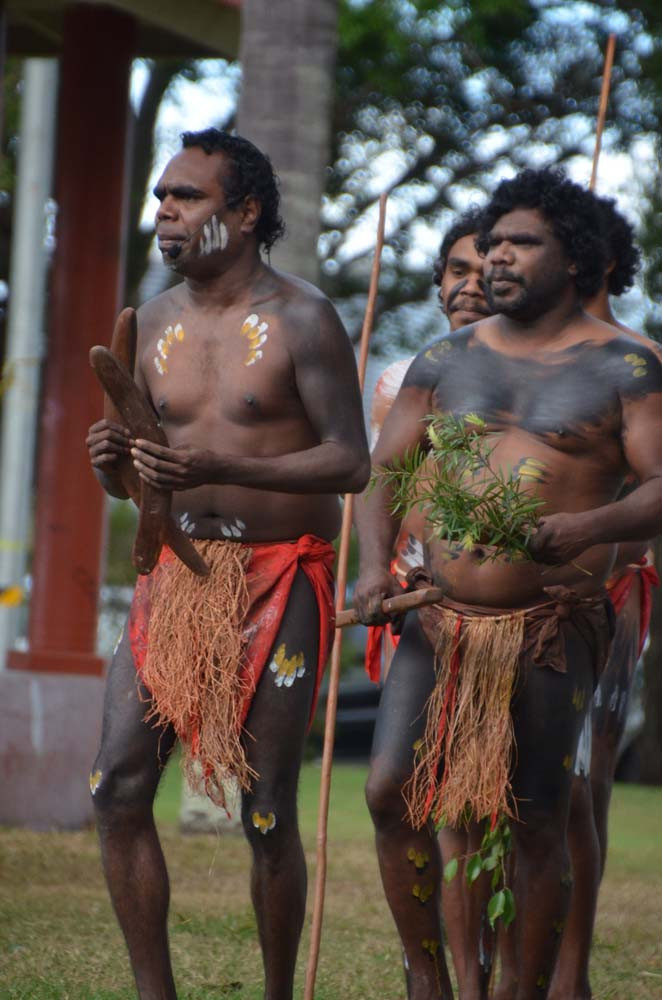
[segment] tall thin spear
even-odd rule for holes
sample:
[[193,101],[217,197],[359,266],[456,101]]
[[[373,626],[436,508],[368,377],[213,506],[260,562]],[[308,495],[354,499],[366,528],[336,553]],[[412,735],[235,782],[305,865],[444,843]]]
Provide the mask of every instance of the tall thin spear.
[[596,182],[599,158],[600,157],[602,136],[606,117],[611,81],[611,77],[616,43],[616,35],[612,33],[608,38],[604,66],[596,132],[596,136],[589,190],[594,191]]
[[[313,1000],[321,937],[326,877],[326,861],[327,829],[332,761],[333,754],[342,644],[342,628],[336,628],[331,658],[329,685],[326,710],[317,833],[317,865],[310,944],[304,994],[304,1000]],[[369,342],[374,316],[384,235],[387,194],[381,194],[379,201],[379,216],[376,245],[365,315],[362,328],[358,366],[359,383],[362,391],[364,384]],[[353,495],[348,493],[344,499],[344,505],[338,561],[336,611],[344,610],[347,580],[347,570],[352,521]]]

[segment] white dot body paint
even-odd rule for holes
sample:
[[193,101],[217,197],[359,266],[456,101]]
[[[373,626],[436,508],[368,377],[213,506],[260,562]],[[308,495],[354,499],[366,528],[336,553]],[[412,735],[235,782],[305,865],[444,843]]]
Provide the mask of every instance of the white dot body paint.
[[177,323],[174,327],[170,325],[165,329],[163,337],[157,341],[157,354],[154,358],[154,364],[158,373],[162,376],[168,372],[167,361],[173,346],[177,342],[184,341],[185,333],[180,323]]
[[267,331],[268,327],[268,322],[260,322],[259,316],[254,313],[246,317],[241,328],[241,335],[247,338],[249,343],[249,349],[247,358],[244,362],[245,366],[252,366],[263,357],[263,352],[260,348],[265,344],[268,339]]
[[195,522],[189,521],[189,512],[185,512],[179,517],[180,525],[181,529],[187,533],[191,534],[195,528]]
[[269,665],[269,670],[275,674],[274,682],[276,686],[280,688],[284,686],[289,689],[296,679],[301,677],[306,673],[306,669],[303,652],[287,658],[285,644],[281,644],[276,651],[272,660]]
[[232,521],[222,520],[220,523],[220,529],[224,537],[229,539],[234,538],[241,538],[246,527],[245,523],[238,518],[234,518]]
[[266,835],[270,831],[274,829],[276,825],[276,818],[273,812],[268,813],[266,817],[262,817],[260,813],[256,811],[253,814],[252,818],[254,827],[260,831],[262,835]]

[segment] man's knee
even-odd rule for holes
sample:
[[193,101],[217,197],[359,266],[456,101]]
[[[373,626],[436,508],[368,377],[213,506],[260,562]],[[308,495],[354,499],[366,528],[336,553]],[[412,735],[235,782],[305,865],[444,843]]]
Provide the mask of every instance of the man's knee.
[[287,794],[286,789],[274,790],[262,787],[257,792],[242,795],[241,819],[245,835],[255,854],[277,857],[291,837],[298,832],[296,801],[296,793]]
[[402,793],[402,782],[380,768],[372,768],[369,774],[365,790],[366,801],[374,824],[378,830],[401,824],[405,811],[405,804]]
[[89,776],[90,790],[95,811],[99,818],[111,819],[115,814],[122,817],[151,809],[158,781],[151,773],[149,768],[132,766],[124,762],[109,760],[102,750],[97,757]]

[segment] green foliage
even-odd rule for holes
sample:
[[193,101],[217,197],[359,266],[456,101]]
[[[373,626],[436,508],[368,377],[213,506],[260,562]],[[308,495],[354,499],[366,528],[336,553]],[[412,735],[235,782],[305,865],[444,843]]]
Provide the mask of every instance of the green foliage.
[[494,559],[506,553],[513,559],[529,559],[528,542],[537,525],[544,500],[527,492],[518,477],[492,466],[490,459],[494,446],[489,443],[485,422],[473,413],[457,418],[451,414],[434,414],[426,417],[429,450],[416,449],[388,468],[377,468],[373,473],[372,484],[384,485],[392,494],[391,511],[402,517],[415,508],[423,510],[434,536],[470,551],[477,545],[489,547],[486,559]]
[[132,502],[111,499],[109,513],[109,528],[105,582],[109,585],[131,585],[135,583],[136,574],[131,562],[131,552],[137,528],[138,511]]
[[2,146],[0,152],[0,192],[13,193],[16,164],[17,132],[19,127],[22,68],[21,60],[15,57],[7,58],[4,68],[4,80],[0,81],[2,85],[2,138]]
[[632,142],[660,131],[662,101],[662,45],[659,3],[631,3],[616,15],[612,5],[524,0],[454,0],[442,5],[424,0],[341,0],[334,128],[336,148],[322,217],[326,228],[320,242],[325,291],[344,302],[344,320],[359,327],[368,275],[362,255],[371,251],[371,240],[349,241],[360,221],[374,227],[374,200],[386,182],[393,188],[389,211],[393,224],[383,259],[374,348],[386,337],[413,349],[425,333],[398,307],[429,298],[430,265],[420,251],[419,225],[422,220],[442,230],[469,192],[479,204],[488,197],[499,177],[532,163],[554,163],[592,154],[606,40],[611,30],[618,36],[604,149],[630,150]]
[[[502,816],[493,824],[486,820],[484,834],[479,849],[465,858],[465,877],[468,885],[472,885],[484,872],[491,873],[491,888],[492,894],[488,902],[487,913],[490,924],[494,930],[497,919],[501,919],[505,928],[515,919],[516,909],[512,891],[507,885],[506,859],[511,848],[511,831],[506,819]],[[444,881],[449,882],[457,875],[459,864],[458,858],[453,858],[444,867]]]
[[[662,191],[659,172],[655,173],[648,195],[649,210],[646,215],[644,225],[639,235],[639,242],[644,258],[643,272],[645,289],[651,300],[658,304],[658,312],[647,317],[645,325],[645,333],[658,341],[662,342]],[[659,137],[656,144],[658,164],[662,155],[662,141]]]

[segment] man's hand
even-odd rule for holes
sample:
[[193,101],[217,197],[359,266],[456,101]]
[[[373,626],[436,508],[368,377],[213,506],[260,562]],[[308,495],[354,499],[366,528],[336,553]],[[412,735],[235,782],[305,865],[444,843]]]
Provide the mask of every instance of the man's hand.
[[538,529],[531,539],[528,547],[533,559],[537,562],[556,565],[569,563],[596,542],[590,538],[591,511],[578,513],[556,513],[542,518]]
[[111,476],[117,472],[117,459],[130,453],[130,433],[128,429],[110,420],[102,419],[90,427],[86,441],[92,466],[104,473]]
[[376,625],[383,624],[391,620],[388,615],[384,615],[381,610],[381,604],[385,598],[403,595],[403,590],[397,579],[385,568],[367,572],[360,575],[353,593],[353,602],[360,621],[366,625]]
[[143,439],[139,439],[132,443],[131,453],[135,467],[142,479],[160,489],[177,491],[186,490],[214,482],[220,482],[219,475],[220,464],[218,456],[208,450],[186,445],[170,448]]

